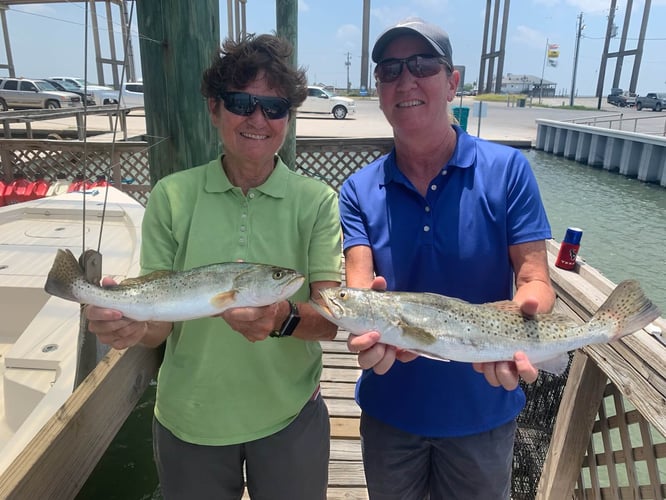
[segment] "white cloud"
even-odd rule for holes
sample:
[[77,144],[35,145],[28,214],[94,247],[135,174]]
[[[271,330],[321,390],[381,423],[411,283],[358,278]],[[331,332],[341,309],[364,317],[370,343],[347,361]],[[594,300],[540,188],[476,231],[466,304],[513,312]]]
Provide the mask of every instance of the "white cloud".
[[546,37],[541,31],[522,25],[516,27],[514,32],[511,37],[514,42],[527,44],[528,45],[534,45],[541,46],[545,44]]

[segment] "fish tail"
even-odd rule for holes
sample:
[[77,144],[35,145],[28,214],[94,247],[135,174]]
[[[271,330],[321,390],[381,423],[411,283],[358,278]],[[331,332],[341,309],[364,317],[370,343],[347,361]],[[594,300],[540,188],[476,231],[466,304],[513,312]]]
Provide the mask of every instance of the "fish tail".
[[47,293],[67,300],[78,301],[73,292],[74,284],[77,280],[83,279],[84,273],[75,257],[69,249],[58,249],[52,266],[47,278],[44,288]]
[[627,280],[622,282],[617,286],[595,314],[590,321],[591,325],[595,324],[612,325],[608,336],[611,341],[635,332],[643,328],[660,316],[660,312],[658,308],[645,294],[637,280]]

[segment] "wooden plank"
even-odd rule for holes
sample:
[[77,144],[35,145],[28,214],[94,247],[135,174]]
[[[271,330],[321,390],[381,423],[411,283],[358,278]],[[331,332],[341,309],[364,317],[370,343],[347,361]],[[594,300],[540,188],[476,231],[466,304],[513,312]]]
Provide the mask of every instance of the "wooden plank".
[[666,435],[666,399],[654,390],[654,386],[634,369],[618,351],[615,346],[602,344],[584,347],[583,351],[598,364],[601,369],[608,374],[609,379],[616,385],[623,395],[635,405],[646,419],[657,428],[662,435]]
[[362,461],[362,456],[360,443],[360,439],[335,439],[331,439],[331,448],[330,457],[331,461],[355,461],[357,462]]
[[330,415],[336,417],[360,417],[361,412],[360,408],[353,399],[340,399],[326,398],[325,401]]
[[331,437],[335,439],[338,438],[342,439],[345,438],[360,438],[360,434],[359,425],[360,421],[358,418],[354,418],[330,417]]
[[335,353],[328,353],[324,359],[324,366],[329,367],[352,368],[357,369],[359,368],[356,354],[348,353],[339,354]]
[[361,487],[353,488],[343,488],[339,487],[329,488],[327,494],[327,500],[367,500],[369,497],[365,486]]
[[325,398],[343,398],[354,399],[355,395],[355,383],[341,382],[321,382],[321,387],[322,393]]
[[365,487],[365,479],[363,465],[361,461],[340,462],[334,461],[329,464],[329,486],[332,487],[341,486],[345,487],[350,486],[354,486]]
[[349,369],[329,368],[325,366],[323,367],[321,378],[322,381],[329,381],[333,382],[335,381],[351,383],[355,383],[358,379],[361,373],[361,369],[359,368],[355,370]]
[[547,454],[537,492],[537,499],[570,498],[580,470],[585,450],[590,440],[591,432],[607,381],[606,376],[588,357],[577,351],[574,356],[558,413],[549,449]]
[[73,498],[79,490],[156,373],[159,365],[159,358],[157,350],[135,347],[124,351],[111,350],[37,435],[0,478],[0,498],[15,500],[50,498]]

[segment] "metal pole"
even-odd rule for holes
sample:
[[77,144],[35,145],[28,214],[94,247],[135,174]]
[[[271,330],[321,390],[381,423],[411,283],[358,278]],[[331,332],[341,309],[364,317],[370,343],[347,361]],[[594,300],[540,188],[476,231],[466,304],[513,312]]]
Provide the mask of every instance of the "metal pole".
[[577,35],[575,45],[574,60],[572,80],[569,105],[573,108],[574,102],[574,97],[576,81],[576,77],[578,60],[580,41],[583,28],[583,23],[582,21],[583,15],[582,11],[578,17]]
[[539,104],[543,103],[542,102],[542,96],[543,84],[545,69],[546,62],[548,51],[549,42],[547,38],[546,40],[546,44],[543,63],[541,77],[539,93]]
[[347,51],[345,64],[347,69],[347,94],[349,94],[350,93],[351,85],[349,73],[350,72],[351,60],[351,56],[349,52],[348,53]]

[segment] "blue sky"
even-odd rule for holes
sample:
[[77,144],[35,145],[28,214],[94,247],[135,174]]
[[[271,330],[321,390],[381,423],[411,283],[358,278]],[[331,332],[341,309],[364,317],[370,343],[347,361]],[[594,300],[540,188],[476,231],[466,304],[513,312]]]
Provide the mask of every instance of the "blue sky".
[[[581,40],[576,81],[577,95],[593,95],[596,87],[610,4],[610,0],[513,0],[510,11],[504,73],[535,75],[557,83],[558,92],[568,94],[571,90],[577,17],[582,12],[585,26]],[[19,5],[10,7],[7,16],[16,73],[21,76],[36,77],[57,75],[84,76],[84,3],[64,2],[56,4]],[[349,77],[353,87],[359,86],[362,42],[362,0],[299,0],[299,64],[307,68],[309,80],[345,88],[347,80],[347,53],[350,58]],[[384,28],[408,16],[418,16],[440,25],[448,31],[452,43],[454,64],[466,66],[466,83],[472,83],[478,79],[482,40],[485,0],[372,0],[370,22],[370,47]],[[640,95],[650,91],[666,91],[666,0],[653,0],[637,89]],[[247,31],[256,33],[273,31],[275,27],[275,0],[247,0]],[[635,0],[626,48],[633,50],[636,46],[644,1]],[[557,67],[543,66],[547,41],[559,45],[560,54]],[[220,0],[220,29],[223,37],[227,35],[227,1]],[[633,57],[625,59],[620,86],[628,89]],[[620,33],[626,10],[626,0],[619,0],[615,17]],[[606,71],[604,94],[609,93],[616,62],[611,59]],[[88,73],[90,82],[97,81],[94,61],[89,58]],[[100,28],[106,28],[103,4],[99,4]],[[134,52],[139,53],[137,33],[134,26]],[[0,39],[0,62],[6,62],[4,48]],[[619,37],[611,41],[611,50],[618,50]],[[116,39],[121,40],[120,27],[115,25]],[[87,52],[93,54],[92,37]],[[138,56],[136,72],[142,74]]]

